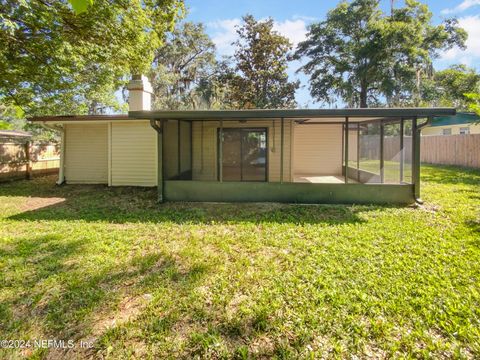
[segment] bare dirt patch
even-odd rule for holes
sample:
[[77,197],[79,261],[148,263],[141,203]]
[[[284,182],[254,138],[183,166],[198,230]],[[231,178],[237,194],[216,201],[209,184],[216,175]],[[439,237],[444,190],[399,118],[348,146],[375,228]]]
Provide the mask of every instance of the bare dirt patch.
[[20,210],[25,211],[31,211],[43,208],[54,205],[59,204],[65,201],[66,200],[65,198],[57,197],[41,198],[43,197],[28,197],[25,202],[21,205]]

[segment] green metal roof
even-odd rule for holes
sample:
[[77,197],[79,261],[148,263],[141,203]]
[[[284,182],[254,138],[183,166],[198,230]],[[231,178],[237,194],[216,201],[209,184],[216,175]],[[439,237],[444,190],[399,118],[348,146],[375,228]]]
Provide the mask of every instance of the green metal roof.
[[135,119],[170,119],[193,120],[245,119],[286,118],[304,118],[367,117],[417,117],[419,118],[444,116],[452,116],[456,114],[455,108],[353,108],[346,109],[284,109],[278,110],[262,109],[240,110],[207,110],[185,111],[133,111],[129,112],[128,117]]
[[465,124],[470,124],[474,122],[480,122],[480,117],[474,113],[458,112],[456,115],[435,117],[432,121],[431,126],[435,127],[438,126],[458,125]]

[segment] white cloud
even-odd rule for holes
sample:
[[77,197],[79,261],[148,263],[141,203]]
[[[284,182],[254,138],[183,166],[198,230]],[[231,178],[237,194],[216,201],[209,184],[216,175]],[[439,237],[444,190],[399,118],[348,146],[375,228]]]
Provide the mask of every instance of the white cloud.
[[206,24],[213,30],[212,40],[215,44],[220,55],[233,55],[234,51],[232,44],[237,38],[236,30],[236,26],[241,25],[241,19],[236,18],[230,19],[220,20]]
[[[234,47],[231,45],[237,38],[236,27],[241,24],[241,19],[237,18],[226,19],[208,23],[207,25],[211,30],[212,36],[212,40],[215,44],[220,55],[233,55],[234,51]],[[295,47],[300,42],[305,39],[307,31],[307,25],[305,19],[296,18],[292,20],[288,19],[284,21],[274,21],[274,25],[273,29],[289,39]]]
[[462,12],[470,8],[475,6],[480,5],[480,0],[464,0],[464,1],[455,7],[450,9],[445,9],[440,12],[445,15],[449,14],[458,13]]
[[451,49],[445,52],[441,55],[440,60],[455,63],[462,63],[471,66],[477,64],[480,60],[480,14],[475,16],[467,16],[458,19],[460,26],[468,32],[468,38],[466,42],[467,49],[464,51],[458,48]]
[[295,47],[301,41],[305,40],[307,31],[305,21],[302,19],[297,19],[295,20],[286,20],[282,22],[274,22],[274,26],[273,29],[289,39]]

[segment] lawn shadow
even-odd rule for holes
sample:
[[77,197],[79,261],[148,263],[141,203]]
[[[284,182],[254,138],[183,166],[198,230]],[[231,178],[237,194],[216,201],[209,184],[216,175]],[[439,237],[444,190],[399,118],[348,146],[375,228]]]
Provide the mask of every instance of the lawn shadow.
[[91,268],[86,264],[76,260],[82,256],[84,242],[63,239],[59,236],[40,236],[28,238],[20,238],[0,246],[0,263],[6,264],[0,277],[3,290],[7,295],[0,305],[0,329],[2,333],[15,335],[18,331],[25,334],[43,334],[49,338],[78,340],[87,338],[96,341],[112,328],[137,318],[155,300],[152,288],[161,293],[184,293],[192,291],[198,282],[212,270],[202,263],[183,263],[183,260],[161,252],[135,256],[110,264],[95,265]]
[[480,169],[471,168],[456,166],[426,164],[422,164],[421,173],[422,181],[441,184],[457,184],[476,185],[480,186]]
[[187,223],[271,223],[315,224],[320,223],[330,224],[349,223],[360,223],[364,221],[359,215],[360,212],[373,211],[380,209],[398,207],[386,205],[311,205],[264,203],[174,203],[157,204],[156,199],[156,188],[120,187],[109,187],[101,185],[71,185],[55,186],[52,180],[34,180],[30,182],[24,181],[20,185],[0,187],[0,196],[19,196],[43,199],[54,198],[63,200],[52,203],[45,199],[45,206],[39,206],[39,201],[29,200],[36,204],[30,210],[27,203],[22,212],[9,216],[10,220],[34,221],[43,220],[82,220],[92,222],[127,223],[150,222],[154,223],[169,222],[180,224]]
[[479,247],[480,249],[480,219],[476,219],[478,220],[470,220],[465,222],[465,224],[469,230],[470,231],[475,235],[475,241],[474,239],[471,243],[477,247]]

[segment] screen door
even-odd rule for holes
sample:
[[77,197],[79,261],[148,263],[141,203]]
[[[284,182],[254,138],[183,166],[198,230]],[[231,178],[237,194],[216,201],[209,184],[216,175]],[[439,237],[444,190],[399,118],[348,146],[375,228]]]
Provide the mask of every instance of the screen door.
[[[222,157],[222,164],[218,164],[222,166],[223,181],[267,181],[267,129],[263,128],[223,128]],[[219,145],[221,140],[220,138],[220,129],[218,132]]]

